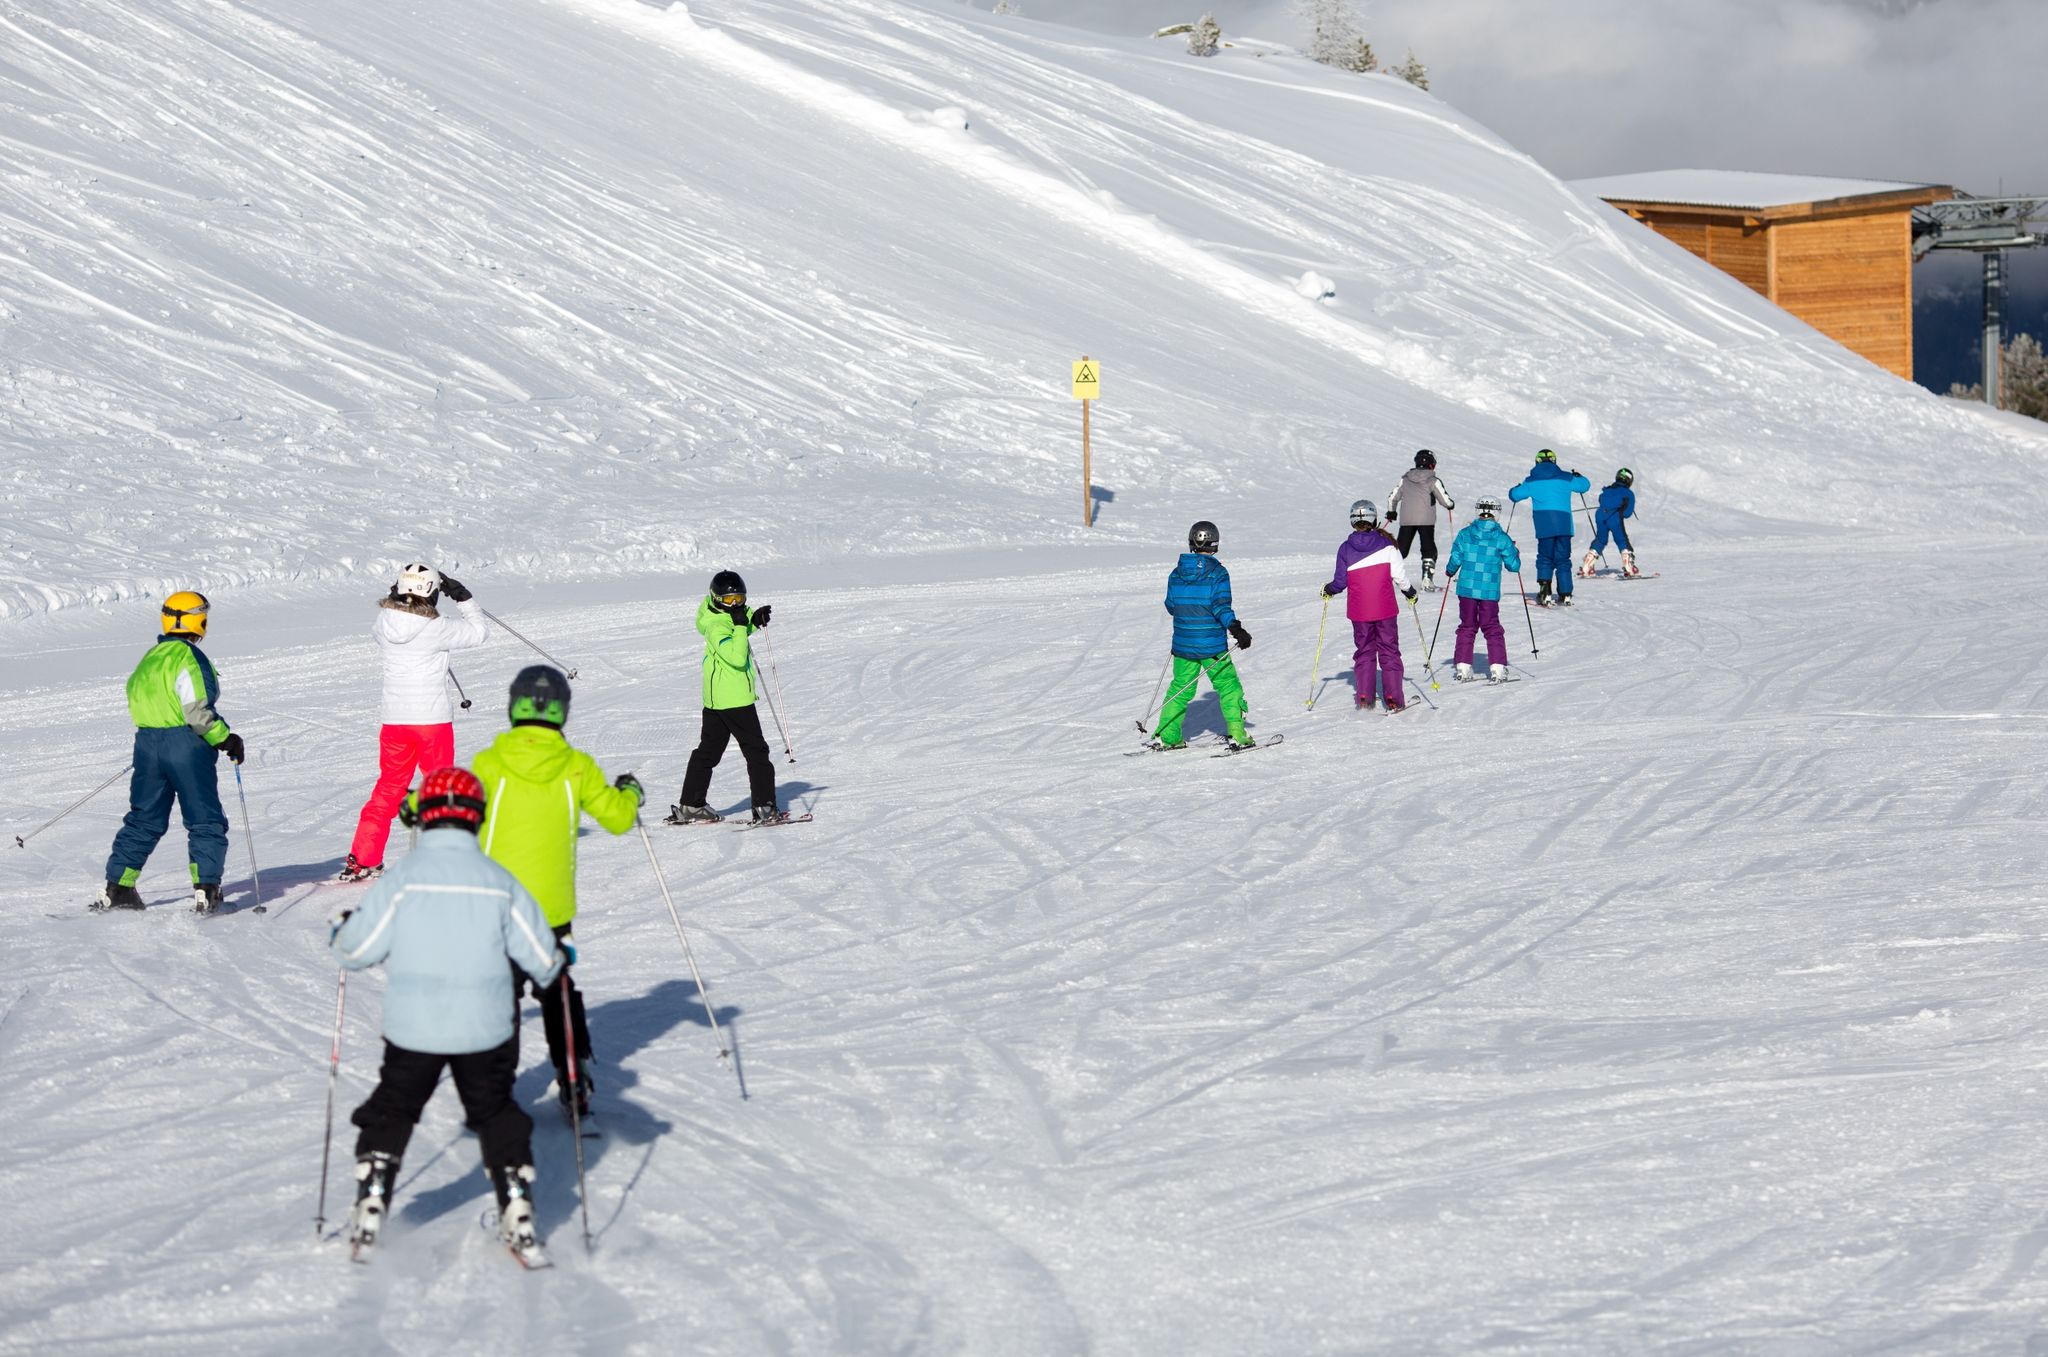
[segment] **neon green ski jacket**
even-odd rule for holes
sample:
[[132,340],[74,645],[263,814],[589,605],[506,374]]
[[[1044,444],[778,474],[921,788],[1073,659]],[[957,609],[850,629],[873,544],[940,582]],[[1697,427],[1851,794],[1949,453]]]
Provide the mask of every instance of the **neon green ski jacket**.
[[708,595],[700,604],[695,625],[705,639],[705,653],[703,661],[702,706],[716,710],[726,710],[752,705],[756,699],[752,680],[750,647],[751,625],[738,622]]
[[171,729],[189,725],[209,746],[220,747],[231,731],[213,708],[218,698],[218,683],[211,663],[191,640],[177,636],[166,636],[147,652],[126,683],[126,696],[132,719],[139,729]]
[[576,913],[575,874],[577,844],[585,812],[612,834],[622,834],[633,825],[641,801],[632,791],[611,786],[595,759],[571,746],[559,730],[540,726],[519,726],[503,732],[473,760],[473,769],[485,788],[487,812],[479,833],[483,852],[510,872],[539,904],[551,928],[571,923]]

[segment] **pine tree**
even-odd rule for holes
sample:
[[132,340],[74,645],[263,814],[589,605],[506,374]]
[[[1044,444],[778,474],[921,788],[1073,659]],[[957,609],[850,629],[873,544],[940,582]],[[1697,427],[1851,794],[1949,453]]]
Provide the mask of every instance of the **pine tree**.
[[[2048,422],[2048,353],[2034,336],[2022,333],[2014,336],[2002,349],[2000,408]],[[1982,383],[1967,385],[1953,384],[1948,394],[1952,398],[1977,401],[1985,399]]]
[[992,14],[1002,16],[1013,16],[1019,13],[1013,4],[1011,0],[997,0],[992,8]]
[[1370,42],[1362,37],[1357,37],[1348,51],[1341,60],[1335,63],[1344,69],[1359,73],[1375,73],[1381,69],[1378,59]]
[[1410,47],[1404,61],[1392,70],[1392,74],[1423,90],[1429,90],[1429,82],[1427,69]]
[[1351,64],[1361,43],[1350,0],[1297,0],[1296,13],[1309,21],[1311,28],[1309,56],[1319,63],[1355,69]]
[[1201,18],[1189,31],[1187,41],[1188,51],[1195,56],[1209,57],[1217,54],[1223,34],[1212,13],[1204,13]]

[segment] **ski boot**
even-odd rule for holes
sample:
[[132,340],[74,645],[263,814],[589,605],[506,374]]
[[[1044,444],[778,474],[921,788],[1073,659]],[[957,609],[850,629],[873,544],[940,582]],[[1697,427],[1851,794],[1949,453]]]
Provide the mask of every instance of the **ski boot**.
[[373,1152],[358,1159],[356,1166],[357,1195],[349,1220],[349,1237],[354,1261],[367,1263],[375,1247],[392,1193],[400,1163],[400,1157],[380,1152]]
[[1625,549],[1621,555],[1623,574],[1627,577],[1638,577],[1642,574],[1637,565],[1632,549]]
[[1596,552],[1588,550],[1583,557],[1577,574],[1582,578],[1590,578],[1594,576],[1599,559]]
[[1488,677],[1489,684],[1498,684],[1510,681],[1507,664],[1501,663],[1495,663],[1490,666]]
[[1553,606],[1562,607],[1569,607],[1574,606],[1571,592],[1560,592],[1553,601]]
[[673,826],[718,822],[723,818],[704,805],[685,805],[680,803],[672,807],[663,823]]
[[222,903],[222,888],[216,883],[196,883],[194,887],[193,902],[194,912],[201,916],[209,916],[219,911]]
[[1403,702],[1398,702],[1389,698],[1384,705],[1385,715],[1392,716],[1404,713],[1407,709],[1407,704]]
[[1455,681],[1463,683],[1472,681],[1474,677],[1472,664],[1468,662],[1461,662],[1456,664],[1455,671]]
[[773,825],[787,823],[791,815],[771,802],[753,806],[751,814],[751,823],[758,825]]
[[515,1258],[528,1269],[546,1268],[549,1264],[537,1234],[531,1196],[535,1173],[531,1165],[492,1167],[490,1173],[500,1210],[499,1237]]
[[1354,705],[1356,710],[1371,710],[1376,706],[1375,699],[1360,695],[1354,697]]
[[1248,750],[1256,747],[1256,741],[1246,733],[1241,733],[1235,736],[1226,736],[1226,751],[1233,753]]
[[89,908],[94,912],[102,912],[110,910],[143,910],[147,906],[135,886],[115,881],[106,882],[98,896],[90,903]]
[[1536,606],[1546,608],[1552,606],[1552,584],[1548,581],[1539,581],[1539,592],[1535,602]]
[[1429,592],[1435,592],[1437,587],[1434,575],[1436,564],[1435,558],[1424,557],[1421,562],[1422,590]]
[[367,866],[359,862],[354,854],[350,852],[336,879],[340,882],[353,883],[365,881],[382,875],[383,865]]

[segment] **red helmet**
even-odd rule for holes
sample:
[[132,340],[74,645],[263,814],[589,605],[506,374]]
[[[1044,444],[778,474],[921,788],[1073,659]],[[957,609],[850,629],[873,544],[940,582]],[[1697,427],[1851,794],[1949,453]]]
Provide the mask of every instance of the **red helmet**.
[[462,767],[446,767],[427,774],[418,795],[418,822],[423,829],[451,823],[476,832],[485,818],[486,804],[483,786],[474,774]]

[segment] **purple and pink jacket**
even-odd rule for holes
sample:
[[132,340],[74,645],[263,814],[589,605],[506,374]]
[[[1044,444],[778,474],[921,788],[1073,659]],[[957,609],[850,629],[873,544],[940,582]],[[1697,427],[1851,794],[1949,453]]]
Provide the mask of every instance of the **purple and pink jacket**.
[[1352,532],[1338,549],[1334,576],[1324,591],[1329,594],[1348,593],[1347,616],[1353,622],[1381,621],[1398,616],[1397,592],[1406,592],[1410,587],[1402,556],[1393,540],[1377,528]]

